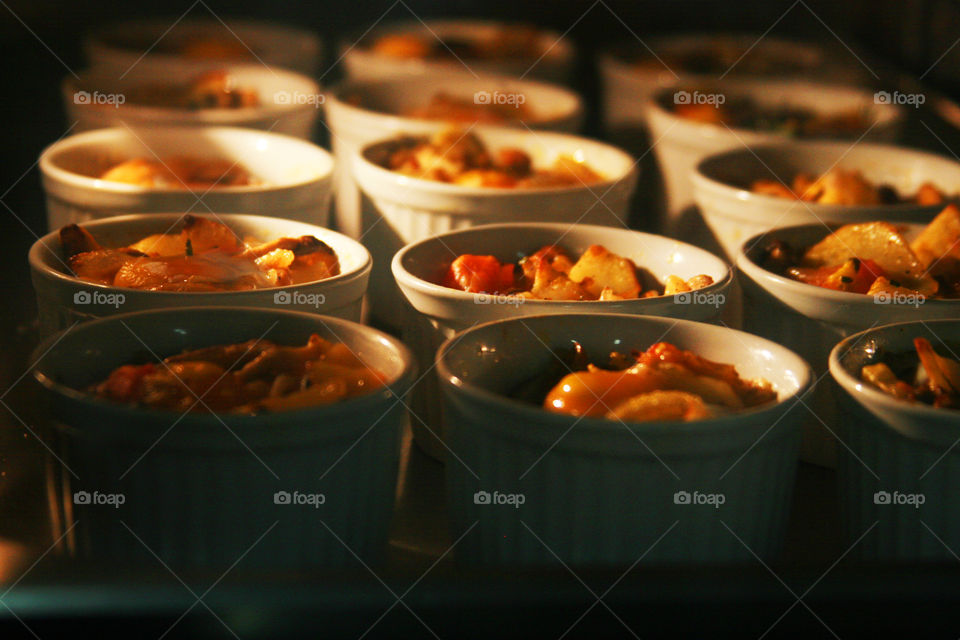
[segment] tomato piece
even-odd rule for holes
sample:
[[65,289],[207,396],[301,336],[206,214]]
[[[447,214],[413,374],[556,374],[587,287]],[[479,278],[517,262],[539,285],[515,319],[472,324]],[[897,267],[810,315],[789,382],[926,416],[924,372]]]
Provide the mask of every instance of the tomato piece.
[[145,376],[154,372],[156,367],[152,364],[142,365],[124,365],[113,371],[106,381],[102,385],[100,391],[109,398],[123,402],[135,402],[139,400],[141,393],[141,382]]
[[794,268],[789,271],[790,275],[799,281],[830,289],[863,294],[867,293],[877,278],[886,275],[885,271],[873,260],[861,260],[854,258],[839,266],[827,266],[815,268]]
[[484,256],[465,254],[455,259],[448,269],[443,282],[445,286],[473,293],[498,293],[512,288],[514,283],[513,268],[511,264],[504,265],[494,256]]

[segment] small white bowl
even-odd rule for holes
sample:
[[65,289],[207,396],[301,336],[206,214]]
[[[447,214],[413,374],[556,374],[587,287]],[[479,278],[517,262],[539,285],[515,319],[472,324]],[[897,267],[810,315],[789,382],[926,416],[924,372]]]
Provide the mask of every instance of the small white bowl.
[[[323,50],[320,38],[310,31],[262,21],[206,19],[186,18],[171,26],[170,20],[140,19],[115,23],[96,30],[85,37],[83,47],[90,66],[118,76],[135,70],[186,73],[192,73],[221,67],[225,63],[257,63],[289,69],[313,77],[319,73]],[[218,38],[228,43],[238,45],[243,54],[240,58],[205,59],[176,53],[158,51],[158,44],[188,40]],[[138,46],[126,45],[130,42],[138,42]]]
[[395,139],[381,140],[363,147],[353,158],[353,173],[362,192],[362,235],[364,243],[374,256],[374,270],[371,281],[371,314],[389,325],[396,322],[395,308],[400,299],[390,268],[390,259],[404,246],[444,232],[495,222],[555,222],[597,224],[621,227],[627,226],[629,203],[637,179],[633,157],[613,146],[585,138],[557,133],[523,131],[501,127],[478,127],[473,130],[488,148],[517,147],[531,155],[534,167],[550,167],[558,156],[569,155],[580,159],[605,179],[588,186],[524,189],[469,187],[407,176],[380,166],[376,161],[395,144]]
[[[960,435],[960,412],[894,399],[860,380],[861,366],[883,360],[881,354],[896,355],[914,353],[913,338],[925,336],[940,353],[946,353],[942,342],[960,344],[960,320],[956,316],[951,320],[916,321],[883,326],[850,336],[835,346],[830,355],[830,371],[834,379],[860,407],[861,417],[843,422],[843,435],[852,452],[843,457],[840,477],[842,521],[846,538],[852,543],[869,528],[874,528],[855,548],[854,554],[861,559],[904,562],[930,561],[953,562],[953,549],[960,547],[960,504],[957,500],[955,479],[960,472],[960,452],[954,447]],[[922,496],[922,503],[914,505],[907,496]]]
[[954,200],[960,192],[960,163],[942,156],[902,147],[864,143],[852,147],[846,142],[794,142],[725,151],[706,157],[697,164],[693,179],[694,197],[700,212],[715,238],[731,260],[735,260],[743,241],[767,229],[818,222],[846,224],[882,220],[893,222],[930,222],[946,204],[922,206],[912,203],[852,206],[811,203],[750,192],[750,185],[755,179],[775,179],[789,186],[798,172],[818,176],[835,167],[859,170],[869,182],[893,186],[901,195],[910,196],[929,181]]
[[[410,388],[415,368],[411,354],[399,341],[373,329],[337,318],[272,309],[198,307],[130,313],[94,321],[50,338],[35,352],[33,375],[43,385],[42,408],[52,424],[52,444],[63,465],[54,463],[50,491],[58,496],[65,537],[74,554],[90,560],[156,565],[142,544],[174,566],[186,568],[226,568],[243,556],[244,565],[266,570],[301,569],[306,566],[356,566],[357,556],[376,563],[385,558],[394,502],[404,411],[398,400]],[[368,366],[385,374],[387,385],[370,393],[325,406],[250,415],[187,413],[148,409],[102,400],[84,391],[121,365],[142,363],[191,349],[263,339],[300,346],[313,334],[346,345]]]
[[[706,156],[716,152],[784,141],[786,136],[774,132],[751,130],[699,122],[676,115],[667,107],[673,103],[677,88],[671,88],[656,93],[646,106],[651,138],[657,142],[653,148],[663,177],[667,200],[668,230],[682,232],[683,222],[681,213],[694,202],[692,178],[698,162]],[[864,141],[892,141],[898,134],[904,118],[904,110],[897,105],[876,103],[873,92],[853,87],[801,81],[726,80],[712,85],[686,88],[682,90],[723,95],[727,103],[742,98],[749,99],[764,107],[788,106],[808,109],[823,115],[842,114],[854,110],[863,111],[869,124]],[[854,146],[857,139],[852,139],[847,146]]]
[[366,144],[402,135],[426,135],[447,127],[449,123],[397,115],[423,105],[439,92],[471,100],[479,91],[492,95],[494,91],[523,95],[526,100],[525,105],[532,109],[536,119],[522,123],[512,123],[519,128],[571,132],[578,131],[583,117],[583,105],[579,96],[570,90],[554,85],[499,76],[483,76],[479,78],[459,73],[429,73],[387,80],[343,83],[327,94],[326,116],[331,135],[332,150],[338,164],[336,175],[335,225],[338,230],[359,239],[361,232],[360,194],[352,172],[351,156]]
[[[878,325],[921,319],[926,320],[960,317],[960,300],[944,299],[894,301],[888,298],[832,290],[799,282],[764,269],[758,263],[764,239],[779,239],[797,248],[811,246],[825,237],[832,230],[821,223],[775,229],[749,239],[743,244],[736,266],[745,277],[740,279],[744,292],[744,328],[752,333],[777,341],[800,354],[812,367],[819,379],[827,374],[829,353],[840,339]],[[837,462],[836,432],[843,423],[842,413],[837,410],[837,387],[825,381],[819,383],[808,405],[815,416],[808,416],[801,453],[807,461],[833,467]],[[926,225],[906,225],[908,239],[915,237]]]
[[482,60],[464,58],[462,62],[453,57],[441,59],[399,58],[376,53],[369,46],[383,35],[411,35],[423,37],[431,42],[449,40],[465,42],[487,39],[501,29],[511,27],[510,23],[485,20],[448,20],[409,21],[376,28],[358,38],[354,37],[344,38],[340,45],[340,54],[348,77],[354,80],[394,79],[399,75],[417,73],[456,72],[531,77],[558,83],[570,83],[574,70],[574,46],[558,32],[538,28],[538,46],[541,52],[532,58],[509,58]]
[[[582,224],[542,223],[514,223],[487,225],[440,234],[406,246],[393,257],[392,265],[393,275],[409,305],[404,305],[403,339],[413,350],[424,372],[432,362],[440,345],[455,334],[479,323],[519,316],[572,313],[618,313],[681,318],[702,321],[716,321],[727,299],[732,277],[729,267],[721,260],[701,249],[675,240],[631,230]],[[711,276],[715,283],[694,293],[619,301],[570,301],[519,299],[515,297],[473,294],[435,284],[442,267],[461,254],[493,255],[505,263],[552,244],[561,244],[576,258],[592,245],[599,244],[616,254],[629,258],[641,269],[660,283],[669,275],[677,275],[684,279],[703,274]],[[446,452],[439,439],[443,433],[441,408],[438,404],[439,386],[435,375],[426,375],[419,381],[411,402],[413,431],[418,444],[431,456],[442,459]]]
[[[692,73],[669,61],[672,57],[719,46],[748,50],[747,58],[788,59],[795,68],[776,74],[781,78],[785,76],[811,76],[828,66],[822,46],[809,43],[749,34],[721,33],[697,33],[655,38],[646,41],[650,49],[639,46],[613,47],[600,54],[598,61],[603,90],[603,112],[605,129],[610,136],[645,128],[644,106],[659,90],[680,85],[696,86],[712,84],[720,79],[720,74]],[[734,79],[755,76],[745,69],[745,61],[741,60],[729,70]],[[650,59],[651,66],[640,66],[633,59]],[[663,63],[658,62],[657,57],[664,59]],[[833,72],[828,77],[837,77]]]
[[[468,563],[531,565],[563,563],[581,565],[629,565],[642,557],[646,562],[683,563],[755,562],[754,553],[765,559],[776,556],[782,544],[795,476],[799,413],[791,408],[812,383],[810,370],[800,357],[778,344],[728,328],[676,319],[614,314],[573,314],[511,318],[474,327],[446,341],[438,354],[437,367],[444,396],[449,454],[446,469],[448,505],[453,531],[473,530],[457,545],[456,559]],[[557,414],[507,396],[526,382],[557,366],[556,350],[569,350],[572,339],[580,343],[589,357],[602,358],[610,353],[667,341],[713,360],[735,365],[741,377],[767,379],[778,392],[778,402],[703,421],[630,423]]]
[[[185,211],[256,214],[291,219],[327,227],[333,179],[333,158],[328,152],[306,141],[282,135],[239,128],[215,127],[144,128],[137,131],[122,127],[87,132],[67,137],[46,148],[40,155],[39,165],[47,198],[48,229],[55,230],[65,225],[134,212],[145,213]],[[95,176],[110,166],[134,158],[163,159],[177,155],[238,163],[262,184],[246,186],[231,186],[202,190],[145,187],[101,180]]]
[[309,139],[325,99],[318,84],[307,76],[277,68],[254,65],[229,65],[217,67],[229,73],[239,86],[257,90],[261,104],[254,107],[189,110],[134,104],[127,99],[127,93],[144,86],[184,83],[192,76],[176,72],[151,73],[138,69],[122,79],[110,73],[92,69],[81,73],[79,79],[68,75],[62,83],[62,95],[68,120],[77,132],[123,124],[133,127],[180,126],[202,127],[219,126],[236,126],[257,129]]
[[[33,285],[36,293],[41,336],[46,336],[81,321],[135,311],[192,306],[221,306],[275,308],[282,310],[298,310],[359,321],[361,316],[361,302],[367,287],[372,261],[369,252],[354,240],[325,228],[290,220],[238,214],[219,214],[211,217],[223,223],[242,236],[251,236],[264,243],[282,237],[313,235],[330,246],[339,258],[341,274],[328,279],[289,286],[239,291],[207,292],[164,292],[121,288],[87,282],[73,276],[64,262],[58,229],[39,239],[30,249],[29,260]],[[91,222],[83,225],[104,247],[125,246],[148,235],[170,231],[184,216],[180,212],[119,216]]]

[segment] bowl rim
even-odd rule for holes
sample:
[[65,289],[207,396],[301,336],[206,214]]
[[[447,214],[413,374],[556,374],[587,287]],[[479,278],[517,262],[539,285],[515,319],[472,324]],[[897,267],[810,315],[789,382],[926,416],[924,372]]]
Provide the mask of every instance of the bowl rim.
[[[738,78],[709,83],[693,88],[702,91],[714,90],[718,93],[726,93],[736,97],[751,98],[778,88],[796,90],[804,87],[806,91],[817,90],[839,91],[864,98],[865,106],[869,97],[874,112],[872,117],[873,125],[868,131],[878,128],[884,129],[900,125],[906,118],[906,111],[898,105],[874,103],[872,94],[867,88],[851,84],[826,82],[807,79],[795,79],[765,80],[761,78]],[[670,86],[657,89],[646,102],[646,110],[649,114],[702,136],[710,138],[731,133],[738,137],[768,136],[777,139],[790,139],[780,134],[765,130],[700,122],[679,116],[664,107],[663,103],[668,94],[686,89],[682,83],[675,83]],[[808,137],[800,140],[827,140],[836,139],[828,135]],[[889,113],[889,118],[876,118],[880,113]],[[747,145],[751,144],[751,140],[743,140]]]
[[[618,313],[572,313],[546,314],[499,319],[477,324],[445,340],[438,349],[435,363],[441,385],[465,394],[475,401],[494,405],[496,411],[506,411],[517,414],[528,420],[527,427],[562,430],[570,427],[569,423],[581,424],[592,432],[604,435],[618,432],[625,427],[632,431],[647,435],[678,435],[686,437],[706,431],[711,433],[735,431],[744,426],[733,418],[748,417],[782,411],[789,412],[810,392],[815,383],[812,370],[803,358],[781,345],[755,335],[727,327],[680,319]],[[610,320],[625,320],[662,325],[683,325],[693,328],[699,327],[740,334],[746,339],[762,342],[783,355],[790,354],[796,359],[800,376],[796,391],[783,398],[778,397],[775,402],[750,408],[731,414],[695,421],[653,421],[639,422],[580,416],[548,412],[541,407],[492,392],[461,378],[452,372],[446,362],[446,356],[466,335],[498,324],[527,322],[548,318],[556,319],[570,317],[586,317]],[[791,406],[784,408],[791,400],[795,400]]]
[[[709,165],[718,165],[735,157],[759,155],[763,152],[781,153],[785,155],[799,147],[827,152],[837,151],[841,155],[851,147],[846,142],[827,139],[805,139],[786,142],[775,142],[753,145],[748,148],[735,148],[708,154],[698,161],[691,176],[695,188],[702,188],[727,199],[745,203],[753,203],[770,208],[788,206],[800,201],[764,194],[756,193],[720,180],[710,175],[706,170]],[[836,215],[848,212],[852,214],[880,209],[893,215],[915,212],[919,215],[942,209],[946,204],[923,205],[908,202],[888,204],[855,205],[825,204],[806,202],[807,208],[825,215]],[[960,178],[960,164],[945,156],[916,148],[862,141],[855,147],[880,153],[909,154],[915,158],[954,164]],[[960,200],[960,193],[944,200],[947,204]]]
[[[300,221],[250,214],[190,213],[195,216],[219,219],[228,226],[230,221],[238,218],[263,223],[274,222],[295,223],[313,227],[324,234],[337,236],[337,241],[346,243],[362,257],[361,263],[355,269],[324,279],[288,285],[231,291],[189,291],[185,292],[144,290],[130,287],[119,287],[86,281],[45,264],[43,254],[48,251],[50,242],[59,242],[59,229],[50,232],[34,241],[28,253],[28,261],[32,272],[52,279],[68,286],[80,286],[94,290],[126,293],[130,295],[161,296],[220,296],[224,295],[247,296],[324,284],[344,283],[366,276],[372,268],[372,255],[362,244],[346,235],[327,228]],[[119,226],[132,222],[142,222],[145,216],[155,219],[179,220],[187,215],[183,213],[157,213],[139,214],[135,213],[119,216],[112,216],[82,223],[81,227]]]
[[[727,262],[704,249],[679,240],[631,229],[585,224],[516,222],[486,224],[447,232],[408,244],[396,253],[391,260],[391,270],[397,282],[431,298],[442,298],[462,303],[473,302],[477,294],[450,288],[419,277],[406,268],[404,261],[408,255],[428,245],[439,243],[452,236],[465,236],[494,229],[533,229],[547,231],[568,231],[572,226],[584,232],[605,233],[615,232],[645,237],[653,241],[667,241],[675,243],[687,251],[693,250],[717,261],[725,270],[725,275],[712,284],[696,291],[707,293],[715,293],[727,289],[733,282],[733,270]],[[576,306],[633,303],[648,306],[674,299],[682,293],[669,296],[606,301],[592,300],[575,301],[530,299],[522,298],[524,306],[532,305],[547,308],[554,306]]]
[[[228,126],[232,123],[268,119],[272,117],[285,117],[298,112],[319,111],[318,106],[308,102],[300,103],[280,104],[274,101],[253,106],[236,108],[214,108],[193,110],[131,103],[125,103],[113,111],[135,121],[150,120],[153,125],[169,122],[214,123]],[[310,92],[316,95],[325,95],[316,80],[304,74],[284,68],[247,63],[228,63],[219,67],[228,74],[240,71],[266,73],[310,87]],[[75,93],[92,89],[104,82],[117,82],[99,68],[92,67],[81,70],[78,74],[65,76],[61,83],[61,96],[67,104],[75,103],[72,98]],[[127,88],[157,84],[152,77],[136,76],[119,81]],[[85,110],[100,109],[100,104],[77,104]]]
[[[179,416],[193,427],[217,426],[225,419],[238,422],[238,428],[258,426],[257,422],[271,422],[289,417],[293,419],[314,415],[347,413],[356,410],[358,406],[384,401],[394,394],[393,386],[402,386],[413,380],[417,367],[415,358],[407,345],[398,339],[372,327],[340,318],[293,310],[267,309],[221,306],[200,306],[142,310],[93,319],[49,336],[36,347],[31,358],[30,373],[33,379],[48,391],[87,408],[119,415],[127,415],[134,420],[145,413],[151,417]],[[41,371],[43,359],[67,334],[110,323],[119,324],[133,317],[169,315],[189,315],[212,312],[222,314],[248,314],[286,316],[314,320],[336,336],[330,326],[359,328],[396,352],[402,364],[400,373],[381,387],[371,392],[332,404],[257,414],[208,413],[192,414],[166,409],[151,409],[102,399],[53,379]]]
[[[526,131],[508,127],[477,126],[468,131],[476,131],[481,140],[485,132],[515,137],[517,141],[550,138],[560,146],[563,142],[585,144],[617,154],[627,166],[626,170],[593,183],[569,186],[540,188],[534,187],[517,188],[497,187],[477,187],[460,185],[410,176],[392,170],[377,164],[368,158],[367,154],[377,148],[385,148],[405,138],[426,138],[430,136],[391,136],[366,143],[353,153],[353,161],[360,170],[369,174],[380,183],[388,183],[397,188],[412,189],[426,193],[471,197],[494,198],[547,196],[600,191],[600,200],[606,192],[622,182],[631,180],[637,174],[639,162],[631,155],[616,145],[577,135],[551,131]],[[525,150],[526,146],[517,144],[520,149]],[[362,180],[362,174],[357,178]]]
[[909,414],[922,418],[934,418],[941,420],[952,415],[956,419],[960,420],[960,409],[956,410],[937,408],[926,404],[897,399],[881,391],[853,376],[841,363],[841,354],[849,351],[852,345],[876,332],[900,328],[949,324],[960,327],[960,318],[955,319],[915,320],[899,322],[872,327],[848,336],[836,344],[829,354],[828,365],[831,375],[838,384],[861,404],[875,403],[890,411]]
[[556,114],[546,118],[537,118],[517,122],[538,130],[545,129],[570,121],[578,121],[584,114],[583,98],[576,92],[562,85],[526,78],[520,79],[506,75],[486,73],[480,74],[476,77],[456,71],[430,72],[423,71],[385,80],[361,79],[344,79],[330,87],[326,94],[325,108],[329,110],[330,105],[345,112],[369,118],[375,117],[385,119],[397,130],[402,130],[408,125],[414,124],[422,127],[424,124],[443,125],[445,120],[419,118],[381,111],[352,103],[342,97],[352,92],[362,93],[371,89],[398,88],[404,91],[411,91],[410,84],[423,83],[433,84],[439,78],[447,78],[452,81],[467,84],[477,83],[478,88],[482,88],[479,84],[486,82],[489,87],[493,82],[516,86],[527,86],[564,95],[571,99],[573,107],[569,112]]
[[[865,294],[833,290],[807,283],[800,282],[766,269],[755,262],[747,251],[748,247],[753,248],[766,236],[776,237],[780,233],[796,233],[802,230],[813,229],[823,229],[827,234],[842,226],[842,223],[809,223],[774,228],[754,235],[741,244],[737,257],[736,264],[737,269],[759,284],[761,280],[765,280],[778,288],[808,298],[819,298],[827,302],[844,305],[875,304],[873,297]],[[923,305],[956,306],[960,312],[960,299],[925,297]],[[895,226],[907,226],[914,229],[925,227],[923,223],[907,223],[895,222]]]
[[[147,187],[100,179],[64,169],[56,163],[56,155],[77,148],[83,149],[88,146],[101,142],[108,144],[131,134],[127,128],[114,126],[75,133],[49,144],[41,151],[38,162],[42,175],[69,186],[98,192],[143,195],[174,195],[195,194],[194,190],[186,188],[162,187]],[[163,125],[151,129],[153,135],[170,135],[172,139],[181,136],[193,139],[207,135],[251,139],[261,136],[277,139],[280,144],[293,144],[314,155],[328,165],[324,171],[316,177],[289,182],[254,185],[215,187],[209,189],[210,194],[245,194],[266,193],[294,189],[323,183],[332,179],[336,161],[330,152],[307,140],[285,134],[233,126],[209,126],[198,132],[196,127]],[[245,167],[241,158],[235,164]]]

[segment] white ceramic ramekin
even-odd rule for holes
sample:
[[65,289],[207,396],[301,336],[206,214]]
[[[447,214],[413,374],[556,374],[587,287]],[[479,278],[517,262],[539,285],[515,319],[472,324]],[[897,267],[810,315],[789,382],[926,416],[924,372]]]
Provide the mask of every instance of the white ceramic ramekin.
[[860,417],[843,422],[843,434],[851,451],[842,456],[839,468],[842,522],[845,536],[850,544],[864,536],[852,551],[855,557],[872,560],[905,562],[934,561],[952,562],[960,545],[960,507],[956,495],[956,479],[960,471],[960,455],[955,446],[960,434],[960,412],[897,400],[860,381],[861,366],[882,360],[884,354],[894,355],[914,353],[913,338],[926,337],[940,353],[956,359],[956,349],[960,341],[960,315],[951,320],[916,321],[883,326],[850,336],[835,347],[830,355],[830,371],[834,379],[858,405]]
[[571,81],[574,69],[574,48],[570,40],[551,30],[538,29],[537,44],[540,52],[532,58],[507,57],[487,60],[461,58],[462,62],[453,57],[440,59],[402,58],[383,55],[371,50],[370,45],[383,35],[411,35],[423,37],[430,42],[450,40],[466,42],[488,39],[500,29],[510,28],[511,24],[485,20],[448,19],[396,23],[371,30],[360,37],[346,37],[340,43],[340,53],[347,75],[355,80],[395,79],[398,75],[415,73],[456,72],[531,77],[553,82],[566,83]]
[[[447,437],[447,499],[454,533],[473,528],[456,547],[457,560],[469,563],[525,565],[565,563],[582,565],[631,564],[643,558],[645,562],[688,563],[753,561],[754,553],[766,559],[776,555],[782,543],[794,480],[799,413],[792,407],[812,382],[809,367],[796,355],[776,343],[730,329],[684,320],[613,314],[572,314],[514,318],[481,325],[453,337],[440,350],[437,364],[445,401]],[[506,397],[520,386],[558,365],[554,349],[570,349],[572,339],[580,343],[588,354],[601,358],[612,351],[647,347],[656,341],[667,341],[711,359],[734,364],[741,376],[767,378],[779,392],[777,403],[698,422],[625,423],[549,413],[537,406]]]
[[488,148],[515,147],[526,151],[532,158],[534,167],[549,167],[561,154],[578,158],[604,177],[603,181],[589,185],[542,189],[475,188],[410,177],[380,166],[376,161],[394,144],[394,140],[382,140],[364,147],[353,159],[353,173],[362,192],[362,239],[374,257],[374,269],[371,281],[371,314],[389,324],[396,322],[395,308],[400,299],[390,268],[390,259],[404,246],[444,232],[495,222],[552,222],[598,224],[627,227],[629,203],[636,181],[634,159],[616,147],[589,139],[557,133],[521,131],[511,128],[478,128],[474,130]]
[[[92,32],[84,39],[83,47],[90,66],[117,76],[135,71],[191,73],[220,67],[225,63],[257,63],[289,69],[313,77],[319,74],[323,51],[321,39],[310,31],[262,21],[205,19],[186,18],[171,25],[170,20],[140,19],[112,24]],[[158,45],[178,41],[198,41],[212,38],[220,39],[230,45],[236,45],[242,53],[241,58],[197,58],[175,53],[158,51]],[[124,45],[128,42],[138,42],[138,46]]]
[[[519,316],[571,313],[619,313],[682,318],[701,321],[715,321],[726,303],[732,278],[729,268],[723,261],[703,250],[671,239],[631,230],[580,224],[536,223],[512,223],[481,226],[442,234],[406,246],[393,257],[392,265],[393,275],[408,304],[404,306],[403,338],[413,351],[424,372],[430,366],[440,345],[455,334],[479,323]],[[435,283],[443,267],[462,254],[494,255],[505,263],[554,243],[566,247],[575,258],[595,243],[634,261],[637,266],[661,283],[668,275],[677,275],[684,279],[703,274],[711,276],[715,284],[690,294],[618,301],[584,301],[526,300],[513,297],[478,295],[449,288]],[[444,458],[445,450],[439,439],[442,435],[442,418],[437,377],[431,374],[421,377],[411,399],[411,423],[417,443],[433,457]]]
[[[750,130],[694,121],[674,114],[668,107],[673,104],[677,88],[659,91],[646,105],[651,138],[655,141],[653,148],[663,177],[667,203],[668,231],[682,234],[684,222],[683,212],[694,203],[692,178],[698,162],[711,153],[751,146],[783,142],[784,136],[775,132]],[[802,81],[727,80],[710,86],[690,87],[686,91],[723,95],[727,104],[745,97],[764,107],[774,108],[784,106],[808,109],[823,115],[837,115],[859,110],[865,114],[868,124],[863,141],[892,141],[897,136],[904,117],[903,109],[897,105],[876,103],[872,92],[859,88]],[[848,147],[855,146],[857,139],[849,140]]]
[[[360,243],[328,229],[290,220],[238,214],[210,216],[225,224],[243,237],[251,237],[265,243],[277,238],[313,235],[333,248],[340,262],[341,275],[319,281],[283,287],[240,291],[206,292],[162,292],[120,288],[86,282],[73,276],[65,263],[57,230],[41,238],[30,248],[29,257],[32,279],[37,298],[41,335],[45,336],[81,321],[135,311],[192,306],[219,306],[291,309],[359,321],[361,317],[361,303],[367,287],[372,261],[369,253]],[[148,235],[170,231],[183,219],[183,213],[121,215],[82,225],[104,246],[125,246]]]
[[402,135],[425,135],[447,127],[449,123],[414,118],[398,115],[423,105],[439,92],[471,100],[481,91],[492,96],[495,91],[524,96],[526,106],[533,110],[536,119],[522,123],[514,123],[517,128],[571,132],[577,131],[583,119],[583,106],[580,97],[568,89],[548,84],[499,76],[482,76],[478,78],[463,73],[430,73],[386,80],[344,83],[329,92],[325,106],[333,153],[337,161],[335,212],[336,229],[358,239],[361,234],[360,194],[351,168],[352,156],[366,144]]
[[230,65],[222,68],[241,86],[256,89],[260,98],[260,105],[253,107],[192,110],[149,106],[132,103],[126,95],[140,87],[149,85],[183,83],[192,77],[175,71],[150,73],[139,69],[122,79],[107,72],[93,69],[81,73],[79,77],[67,76],[62,85],[62,95],[68,120],[76,132],[125,124],[133,128],[165,126],[190,126],[194,127],[235,126],[257,129],[309,139],[324,101],[319,85],[309,77],[286,70],[255,65]]
[[[47,198],[48,229],[55,230],[64,225],[134,212],[145,213],[177,211],[256,214],[296,220],[327,227],[333,179],[334,158],[326,151],[308,142],[282,135],[239,128],[215,127],[144,128],[136,131],[121,126],[72,135],[53,144],[40,153],[39,165]],[[163,159],[178,155],[238,164],[250,172],[261,184],[196,190],[168,188],[152,188],[100,180],[95,176],[110,166],[134,158]]]
[[932,183],[944,193],[955,198],[960,192],[960,163],[942,156],[901,147],[864,143],[851,147],[849,142],[793,142],[724,151],[707,157],[699,162],[692,177],[695,201],[712,234],[731,260],[735,260],[743,241],[768,229],[820,222],[845,224],[882,220],[893,222],[928,222],[944,208],[944,204],[924,206],[912,203],[852,206],[811,203],[749,192],[754,179],[777,180],[789,186],[799,172],[818,177],[834,167],[859,170],[866,179],[878,185],[889,185],[905,196],[911,196],[926,182]]
[[[227,567],[243,557],[244,565],[267,569],[355,564],[355,553],[370,563],[383,559],[392,515],[404,412],[399,400],[409,387],[415,371],[411,354],[399,341],[358,323],[312,314],[266,309],[199,307],[124,314],[87,323],[41,344],[33,373],[45,388],[44,407],[56,432],[53,489],[58,494],[71,545],[78,556],[129,563],[157,563],[143,543],[167,563],[179,567]],[[304,344],[312,333],[348,346],[367,364],[387,376],[387,386],[372,393],[327,406],[249,416],[149,410],[100,400],[83,391],[122,364],[147,362],[193,348],[242,342],[262,338],[285,344]]]
[[[762,268],[758,262],[765,240],[783,240],[796,247],[812,246],[831,232],[822,223],[775,229],[747,240],[742,247],[736,266],[745,277],[739,279],[744,291],[744,328],[752,333],[777,341],[800,354],[812,367],[819,380],[827,376],[829,352],[840,339],[875,326],[898,322],[960,317],[960,300],[880,297],[837,291],[799,282]],[[828,466],[837,464],[837,437],[844,422],[842,412],[838,410],[838,389],[828,380],[822,380],[808,402],[810,415],[806,418],[802,446],[804,460]],[[907,239],[916,235],[925,225],[908,225]]]
[[[605,127],[609,136],[618,136],[645,128],[644,104],[658,91],[681,84],[695,86],[714,83],[720,79],[718,74],[693,73],[671,62],[674,57],[705,50],[711,46],[750,50],[746,57],[787,59],[794,67],[781,73],[790,76],[813,75],[827,65],[822,47],[812,44],[756,35],[715,33],[698,33],[648,39],[649,49],[637,45],[628,47],[626,51],[611,49],[599,55],[598,63],[603,89],[603,114]],[[750,77],[750,72],[745,68],[749,61],[741,60],[728,71],[735,78]],[[650,61],[650,66],[642,66],[630,61],[632,56]]]

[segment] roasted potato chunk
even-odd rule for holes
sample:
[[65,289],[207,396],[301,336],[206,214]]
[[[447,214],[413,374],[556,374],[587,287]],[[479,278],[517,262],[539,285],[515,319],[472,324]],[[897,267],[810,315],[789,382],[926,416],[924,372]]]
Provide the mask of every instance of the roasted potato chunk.
[[570,279],[579,284],[593,296],[598,299],[604,289],[610,289],[613,294],[625,298],[633,298],[638,297],[641,289],[634,263],[627,258],[615,255],[603,247],[598,245],[590,246],[573,266],[569,273]]
[[871,222],[843,226],[807,250],[803,258],[803,266],[814,267],[830,266],[842,264],[852,258],[864,260],[872,260],[901,285],[909,286],[926,295],[934,294],[938,288],[937,282],[925,272],[925,268],[898,229],[892,224],[885,222]]

